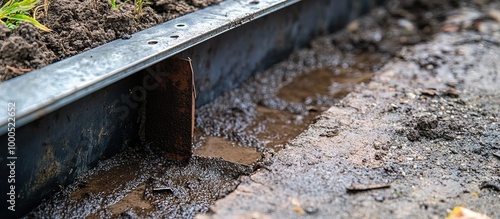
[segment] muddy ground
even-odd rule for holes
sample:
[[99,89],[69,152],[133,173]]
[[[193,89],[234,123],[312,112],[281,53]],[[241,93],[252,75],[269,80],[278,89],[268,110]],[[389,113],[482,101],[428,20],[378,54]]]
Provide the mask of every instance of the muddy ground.
[[[4,81],[63,59],[80,53],[119,38],[128,37],[134,33],[210,5],[219,3],[223,0],[160,0],[146,1],[140,17],[134,11],[133,1],[115,1],[122,6],[117,9],[111,9],[110,0],[82,0],[78,1],[66,0],[43,0],[49,2],[48,11],[40,10],[37,17],[40,22],[51,29],[50,33],[39,30],[30,24],[23,23],[11,33],[6,26],[0,23],[0,82]],[[5,0],[0,2],[3,6]]]
[[[461,205],[494,218],[500,217],[497,209],[500,189],[500,85],[499,81],[500,39],[500,3],[495,1],[411,1],[389,1],[386,6],[374,10],[368,15],[349,24],[345,30],[312,41],[310,47],[296,52],[286,60],[248,80],[239,88],[198,109],[196,117],[195,155],[187,166],[179,166],[151,153],[146,145],[129,148],[112,159],[101,161],[99,166],[39,206],[27,217],[53,217],[204,218],[443,218],[456,206]],[[381,184],[381,190],[351,191]]]
[[[315,123],[271,158],[269,164],[250,176],[241,178],[241,183],[235,191],[210,208],[210,212],[196,218],[417,218],[445,218],[455,206],[463,206],[493,218],[500,218],[499,204],[500,196],[500,67],[500,41],[498,25],[493,23],[495,32],[483,32],[465,28],[466,24],[462,22],[457,24],[448,16],[448,23],[442,28],[450,33],[438,32],[431,41],[403,48],[396,57],[378,71],[369,83],[359,85],[343,99],[317,118]],[[457,19],[483,14],[477,9],[463,7],[450,13]],[[349,191],[356,187],[385,184],[390,187],[375,190],[363,191]],[[499,9],[497,3],[487,9]],[[331,38],[327,37],[319,41],[331,42]]]

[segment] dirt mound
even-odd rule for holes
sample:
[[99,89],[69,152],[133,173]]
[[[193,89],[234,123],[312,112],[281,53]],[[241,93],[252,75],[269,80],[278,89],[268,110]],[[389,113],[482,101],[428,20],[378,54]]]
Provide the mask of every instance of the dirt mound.
[[4,81],[38,68],[77,54],[122,37],[126,37],[133,33],[213,4],[219,3],[223,0],[203,0],[183,1],[163,0],[147,2],[140,17],[136,15],[131,0],[124,3],[117,9],[112,9],[108,1],[85,0],[81,1],[59,0],[50,1],[48,14],[39,16],[38,20],[53,30],[49,33],[44,32],[29,24],[23,24],[10,33],[5,25],[0,24],[0,81]]

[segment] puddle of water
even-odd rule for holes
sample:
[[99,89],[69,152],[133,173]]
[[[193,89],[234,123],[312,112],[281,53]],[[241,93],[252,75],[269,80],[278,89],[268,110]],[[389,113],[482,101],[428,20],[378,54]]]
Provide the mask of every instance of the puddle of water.
[[206,137],[205,141],[202,146],[193,151],[193,155],[204,157],[221,158],[228,161],[243,164],[250,165],[261,158],[261,154],[252,148],[244,147],[237,145],[238,144],[222,138],[216,137]]
[[[290,82],[280,88],[274,98],[261,100],[256,104],[254,114],[248,114],[243,110],[230,114],[222,110],[223,115],[215,113],[207,117],[217,117],[215,118],[203,118],[210,120],[227,121],[217,125],[221,127],[233,127],[234,131],[219,132],[216,128],[217,133],[210,134],[231,138],[233,142],[217,137],[207,137],[203,140],[202,126],[197,128],[195,133],[196,145],[200,147],[194,151],[195,155],[210,157],[221,157],[226,160],[239,163],[249,164],[260,158],[257,152],[244,146],[254,146],[238,140],[251,138],[259,141],[258,151],[263,151],[264,147],[278,150],[302,132],[311,124],[315,117],[352,91],[356,84],[370,81],[374,74],[375,67],[381,63],[381,58],[376,54],[358,54],[346,58],[344,64],[335,69],[321,68],[303,74],[296,77]],[[236,125],[228,121],[242,121],[245,125]],[[238,135],[236,139],[226,136],[227,134]],[[242,101],[233,99],[227,101]],[[260,144],[266,146],[261,148]]]
[[274,109],[266,108],[268,107],[259,106],[257,107],[258,115],[257,119],[259,123],[265,125],[265,130],[257,134],[258,139],[262,141],[267,143],[267,148],[279,149],[292,139],[300,134],[311,122],[320,112],[316,111],[309,112],[304,115],[299,115],[295,114],[285,111]]
[[380,62],[380,58],[373,56],[363,54],[350,59],[351,64],[346,62],[340,67],[333,70],[326,68],[319,69],[309,72],[297,77],[290,83],[281,88],[277,96],[282,99],[293,102],[302,103],[308,98],[318,96],[327,96],[339,99],[344,97],[351,92],[355,84],[357,84],[370,81],[374,74],[373,71],[374,66]]
[[[256,134],[259,140],[267,142],[267,148],[278,149],[285,144],[298,135],[310,125],[316,116],[333,105],[335,101],[344,97],[351,92],[356,84],[367,82],[374,76],[373,67],[381,60],[375,56],[361,54],[350,59],[351,64],[347,64],[340,68],[333,70],[326,68],[317,69],[294,78],[291,82],[281,88],[278,93],[277,97],[288,102],[304,104],[308,110],[304,113],[299,114],[295,114],[285,110],[280,110],[272,109],[262,106],[257,106],[258,115],[257,119],[259,124],[263,124],[265,127],[264,131]],[[323,101],[309,101],[313,98],[318,98],[323,97]]]
[[80,188],[71,194],[69,198],[76,200],[85,198],[91,195],[102,194],[112,194],[119,187],[125,185],[125,183],[133,180],[139,171],[139,167],[137,163],[132,163],[129,165],[122,165],[115,167],[113,167],[108,170],[103,171],[92,176],[88,179],[80,184]]
[[327,69],[320,69],[307,73],[297,77],[290,83],[281,88],[278,94],[278,97],[288,101],[302,103],[306,98],[317,95],[329,95],[328,88],[334,81],[334,73]]

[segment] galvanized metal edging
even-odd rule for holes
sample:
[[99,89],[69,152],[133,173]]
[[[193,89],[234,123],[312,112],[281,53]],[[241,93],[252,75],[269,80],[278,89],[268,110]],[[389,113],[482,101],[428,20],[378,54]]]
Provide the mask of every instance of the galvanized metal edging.
[[[131,39],[119,39],[80,54],[31,72],[0,84],[0,106],[7,106],[9,102],[16,102],[16,123],[18,127],[26,124],[124,78],[132,74],[180,52],[243,24],[264,16],[280,9],[301,1],[302,0],[227,0],[216,5],[191,13],[134,34]],[[0,136],[7,132],[8,115],[3,112],[0,116]]]

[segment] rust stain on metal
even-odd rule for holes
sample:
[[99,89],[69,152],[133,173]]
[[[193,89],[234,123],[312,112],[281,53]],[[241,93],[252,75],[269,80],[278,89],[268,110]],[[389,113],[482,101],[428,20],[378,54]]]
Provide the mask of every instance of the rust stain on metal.
[[152,147],[164,154],[166,158],[175,161],[187,162],[192,154],[192,139],[194,128],[195,92],[194,83],[194,76],[191,64],[191,59],[168,59],[157,64],[145,70],[152,76],[148,78],[150,85],[158,85],[152,89],[147,91],[146,112],[145,133],[146,141],[151,143]]
[[56,176],[60,174],[62,168],[60,162],[57,161],[54,148],[50,143],[44,141],[43,145],[45,149],[45,153],[43,155],[42,159],[39,161],[36,176],[35,174],[35,179],[32,184],[30,188],[30,193],[35,193],[39,189],[43,188],[50,180],[55,178]]

